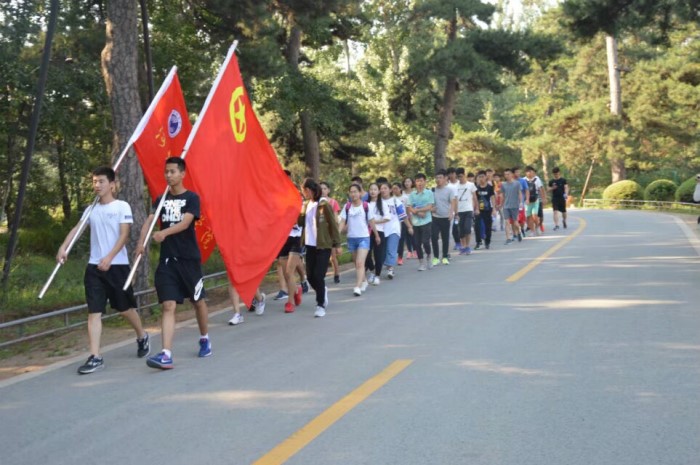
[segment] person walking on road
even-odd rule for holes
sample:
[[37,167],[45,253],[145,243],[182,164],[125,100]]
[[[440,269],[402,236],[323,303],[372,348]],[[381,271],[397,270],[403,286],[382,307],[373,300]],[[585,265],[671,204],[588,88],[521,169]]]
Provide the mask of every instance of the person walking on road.
[[435,202],[433,192],[425,188],[426,186],[426,177],[424,173],[420,173],[415,176],[415,185],[416,189],[409,197],[409,211],[412,216],[412,221],[414,232],[415,244],[419,261],[418,271],[424,271],[432,268],[431,253],[431,234],[432,212]]
[[[328,199],[328,202],[336,218],[336,225],[338,222],[338,215],[340,211],[340,205],[334,198],[330,197],[331,193],[331,187],[326,181],[318,183],[321,187],[321,197]],[[331,256],[331,263],[333,268],[334,280],[335,285],[340,283],[339,266],[339,261],[338,263],[339,256],[336,252],[337,249],[333,248]]]
[[555,225],[553,229],[558,231],[559,227],[559,215],[561,214],[563,226],[565,230],[567,227],[567,213],[566,204],[569,193],[569,186],[566,179],[562,177],[559,168],[555,167],[552,171],[553,178],[549,181],[548,189],[552,194],[553,221]]
[[393,195],[388,183],[385,183],[380,186],[380,191],[383,207],[389,212],[390,220],[384,224],[384,232],[386,247],[386,252],[384,264],[387,269],[387,279],[393,279],[395,275],[395,267],[398,263],[398,251],[400,240],[402,225],[406,226],[411,235],[413,230],[408,219],[406,211],[404,206],[400,199]]
[[473,183],[469,182],[465,176],[465,170],[461,167],[457,169],[457,176],[459,181],[456,194],[457,198],[458,222],[460,230],[460,255],[467,255],[471,254],[471,246],[470,248],[471,234],[475,212],[475,206],[477,205],[476,192],[476,187]]
[[358,184],[351,184],[349,191],[349,196],[350,200],[341,211],[340,217],[341,219],[340,228],[341,232],[347,232],[347,241],[348,249],[352,255],[354,265],[356,272],[356,280],[353,292],[354,296],[359,296],[367,289],[368,283],[365,278],[365,262],[369,251],[370,243],[369,204],[361,199],[362,189]]
[[[229,325],[236,326],[244,322],[244,318],[240,311],[241,301],[238,293],[233,285],[229,284],[228,288],[229,296],[232,302],[232,306],[233,316],[228,322]],[[253,302],[249,310],[259,316],[264,314],[266,303],[266,295],[258,289],[256,292]]]
[[[104,360],[100,352],[100,347],[102,328],[102,315],[106,309],[107,302],[127,320],[136,333],[139,359],[146,356],[150,353],[149,335],[144,331],[141,320],[135,309],[137,305],[132,285],[124,292],[123,287],[130,272],[129,260],[125,245],[128,239],[133,217],[129,203],[114,198],[116,187],[116,175],[111,167],[99,167],[92,171],[92,181],[93,191],[99,199],[92,209],[86,209],[83,216],[90,228],[90,255],[84,275],[85,296],[88,310],[88,335],[90,355],[85,363],[78,368],[78,374],[89,374],[104,368]],[[56,257],[57,262],[65,263],[68,257],[66,249],[80,227],[76,226],[69,233],[60,247]]]
[[[450,229],[457,211],[457,197],[455,189],[447,185],[447,174],[445,170],[439,170],[436,174],[436,187],[434,191],[435,207],[433,211],[432,229],[431,233],[434,256],[432,260],[432,265],[436,266],[440,264],[445,265],[449,265],[449,253]],[[439,241],[442,240],[442,261],[440,257]]]
[[533,167],[529,166],[526,169],[526,182],[528,186],[526,204],[526,215],[529,232],[533,235],[540,235],[538,224],[539,222],[539,218],[538,214],[541,202],[544,202],[544,191],[542,183],[535,177],[535,172]]
[[500,205],[503,205],[503,210],[505,221],[510,224],[510,228],[506,228],[506,245],[512,244],[516,237],[519,242],[523,240],[518,222],[519,210],[522,203],[522,191],[520,182],[514,179],[512,170],[506,169],[504,172],[505,181],[501,185],[500,191],[501,195]]
[[479,213],[477,217],[476,238],[477,243],[475,249],[479,249],[483,243],[486,249],[490,249],[492,233],[493,217],[493,207],[495,203],[495,195],[493,186],[488,184],[486,172],[480,171],[477,175],[476,193],[478,209]]

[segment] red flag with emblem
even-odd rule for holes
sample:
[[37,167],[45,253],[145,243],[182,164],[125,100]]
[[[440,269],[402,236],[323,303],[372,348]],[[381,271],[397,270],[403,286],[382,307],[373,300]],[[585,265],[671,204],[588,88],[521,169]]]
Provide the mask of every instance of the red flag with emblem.
[[195,129],[196,133],[187,154],[188,174],[194,180],[195,190],[201,197],[204,209],[210,221],[230,279],[244,302],[249,306],[258,287],[286,240],[300,212],[299,192],[284,172],[251,106],[232,47],[220,71]]
[[[163,193],[167,185],[164,175],[165,160],[171,156],[180,157],[192,128],[188,115],[176,68],[173,67],[147,111],[152,113],[144,118],[142,126],[138,127],[133,136],[135,149],[151,195],[153,200]],[[207,260],[215,248],[215,242],[210,223],[203,214],[195,224],[196,233],[203,263]],[[188,190],[193,190],[191,177],[186,176],[183,183]]]

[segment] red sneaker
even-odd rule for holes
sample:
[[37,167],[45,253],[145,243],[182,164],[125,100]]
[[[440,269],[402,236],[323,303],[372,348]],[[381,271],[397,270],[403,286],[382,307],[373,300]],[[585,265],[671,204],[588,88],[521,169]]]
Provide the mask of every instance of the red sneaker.
[[295,306],[288,302],[284,304],[284,312],[287,313],[293,313],[295,310]]
[[397,264],[400,266],[404,265],[403,264],[403,258],[399,257],[397,261]]
[[297,288],[296,292],[294,294],[294,303],[297,307],[298,306],[302,303],[302,297],[303,289],[301,285],[300,284]]

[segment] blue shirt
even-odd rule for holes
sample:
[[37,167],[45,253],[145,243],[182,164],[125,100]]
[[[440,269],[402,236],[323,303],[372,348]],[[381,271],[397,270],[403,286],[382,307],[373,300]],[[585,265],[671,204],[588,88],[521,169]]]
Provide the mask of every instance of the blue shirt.
[[[430,205],[434,205],[435,201],[433,192],[425,188],[421,194],[416,191],[410,193],[408,203],[414,208],[421,208]],[[413,226],[422,226],[432,222],[432,215],[430,211],[425,212],[425,217],[422,218],[414,214],[411,219]]]

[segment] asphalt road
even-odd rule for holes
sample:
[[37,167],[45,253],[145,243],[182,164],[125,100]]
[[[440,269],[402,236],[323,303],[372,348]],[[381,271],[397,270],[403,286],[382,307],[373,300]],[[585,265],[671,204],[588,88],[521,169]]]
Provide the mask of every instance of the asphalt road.
[[[314,320],[312,295],[294,315],[283,315],[280,302],[270,302],[264,316],[246,315],[246,324],[228,327],[229,312],[212,317],[210,332],[215,355],[207,359],[197,359],[197,331],[194,322],[177,331],[174,353],[176,368],[166,373],[151,369],[135,357],[135,343],[105,352],[106,369],[83,377],[75,374],[80,361],[0,384],[0,464],[217,464],[282,463],[306,465],[401,464],[623,465],[700,463],[700,251],[671,216],[638,212],[574,211],[568,229],[505,247],[502,233],[495,233],[493,249],[454,259],[452,264],[419,274],[415,260],[407,260],[393,282],[385,281],[359,298],[353,297],[349,274],[340,285],[330,285],[328,316]],[[397,360],[413,361],[364,399],[350,397],[336,423],[301,428]],[[310,432],[313,437],[292,457],[275,461],[267,454],[287,438],[297,439]],[[512,283],[506,280],[557,244],[561,247]]]

